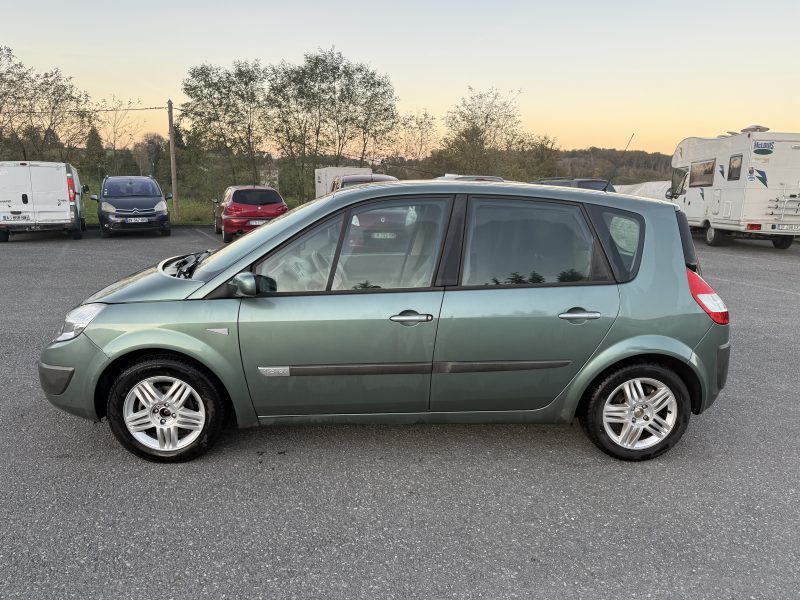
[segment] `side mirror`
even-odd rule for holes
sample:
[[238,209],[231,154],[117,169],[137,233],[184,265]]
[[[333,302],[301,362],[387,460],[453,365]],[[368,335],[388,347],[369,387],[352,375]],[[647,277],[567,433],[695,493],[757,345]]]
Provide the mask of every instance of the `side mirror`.
[[165,200],[169,200],[173,198],[173,194],[172,193],[168,193],[164,195],[165,199]]
[[82,193],[88,193],[90,190],[89,186],[86,184],[85,183],[82,187]]
[[673,194],[672,190],[667,190],[665,193],[665,198],[668,200],[674,200],[677,196],[674,194]]
[[228,288],[233,295],[237,297],[254,297],[258,294],[256,276],[250,272],[243,272],[236,275],[228,284]]
[[228,289],[237,297],[254,297],[260,294],[275,292],[277,291],[277,283],[273,278],[260,275],[256,275],[250,272],[243,272],[236,275],[228,284]]
[[212,203],[214,204],[218,204],[220,203],[220,199],[215,199],[217,198],[213,199],[212,198]]
[[91,195],[90,198],[91,200],[98,201],[98,196],[96,195]]

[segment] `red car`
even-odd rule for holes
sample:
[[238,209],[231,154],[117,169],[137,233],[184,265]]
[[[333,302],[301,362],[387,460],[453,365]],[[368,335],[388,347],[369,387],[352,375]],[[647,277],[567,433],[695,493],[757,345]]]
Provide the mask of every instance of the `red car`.
[[263,186],[232,186],[227,188],[221,201],[214,199],[214,229],[217,234],[222,233],[224,242],[228,243],[232,241],[235,235],[246,233],[284,213],[288,210],[286,203],[277,191],[269,187]]

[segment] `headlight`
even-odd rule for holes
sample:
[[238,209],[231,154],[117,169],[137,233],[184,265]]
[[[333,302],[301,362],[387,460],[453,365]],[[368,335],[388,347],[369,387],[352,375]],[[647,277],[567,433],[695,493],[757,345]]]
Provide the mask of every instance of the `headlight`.
[[166,203],[163,199],[162,201],[160,201],[154,206],[154,210],[157,212],[165,212],[167,211],[167,207]]
[[66,317],[59,336],[53,340],[57,342],[70,340],[78,336],[98,314],[104,310],[106,306],[105,304],[96,303],[92,304],[86,304],[78,307],[68,313]]
[[116,211],[115,207],[111,204],[107,202],[102,202],[100,206],[102,212],[104,212],[114,214]]

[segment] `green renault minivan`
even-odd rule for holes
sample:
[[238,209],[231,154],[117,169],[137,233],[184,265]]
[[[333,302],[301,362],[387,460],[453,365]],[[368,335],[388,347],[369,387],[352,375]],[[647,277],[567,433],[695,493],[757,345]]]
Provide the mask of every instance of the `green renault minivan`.
[[427,181],[372,184],[340,191],[294,209],[221,250],[171,258],[100,290],[68,314],[59,336],[43,351],[39,368],[41,384],[49,401],[65,411],[96,421],[105,417],[122,445],[141,457],[158,461],[188,460],[212,446],[231,412],[240,427],[283,423],[563,423],[578,418],[589,438],[604,452],[624,460],[646,460],[665,452],[681,438],[692,414],[700,414],[712,404],[725,384],[729,360],[729,315],[724,303],[701,276],[685,216],[673,204],[595,191],[494,182]]

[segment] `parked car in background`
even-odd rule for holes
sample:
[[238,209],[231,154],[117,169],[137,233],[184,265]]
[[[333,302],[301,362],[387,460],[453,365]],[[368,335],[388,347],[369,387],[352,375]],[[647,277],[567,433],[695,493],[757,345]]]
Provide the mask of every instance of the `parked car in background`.
[[351,174],[349,175],[344,175],[334,178],[330,190],[331,192],[361,184],[376,182],[398,181],[399,180],[395,177],[383,174]]
[[544,178],[539,180],[528,182],[531,184],[548,185],[568,187],[573,187],[577,188],[612,192],[616,191],[613,185],[607,179],[589,178]]
[[257,227],[264,224],[286,212],[288,207],[282,197],[275,189],[265,186],[232,186],[227,188],[221,200],[214,199],[214,227],[215,233],[223,235],[223,242],[228,243],[233,241],[235,235],[247,233]]
[[11,233],[20,232],[62,230],[70,233],[74,239],[81,239],[85,224],[82,202],[82,195],[89,190],[88,186],[82,186],[76,169],[68,163],[39,162],[19,161],[0,162],[0,242],[8,242]]
[[[552,423],[579,420],[591,440],[604,452],[624,460],[644,460],[660,455],[679,441],[691,418],[710,407],[726,383],[730,349],[727,307],[701,277],[685,214],[670,203],[563,188],[453,181],[429,181],[353,187],[301,206],[218,251],[176,256],[96,293],[68,314],[60,334],[43,352],[38,369],[47,399],[64,410],[95,421],[106,416],[119,443],[139,456],[158,461],[188,460],[207,450],[219,436],[230,411],[240,426],[303,423],[478,423]],[[380,226],[387,213],[394,215],[388,231]]]
[[172,193],[164,194],[154,178],[146,176],[108,176],[103,181],[100,196],[92,195],[91,199],[97,201],[98,216],[102,237],[110,237],[118,233],[127,232],[156,231],[165,236],[171,235],[169,212],[166,201],[172,198]]

